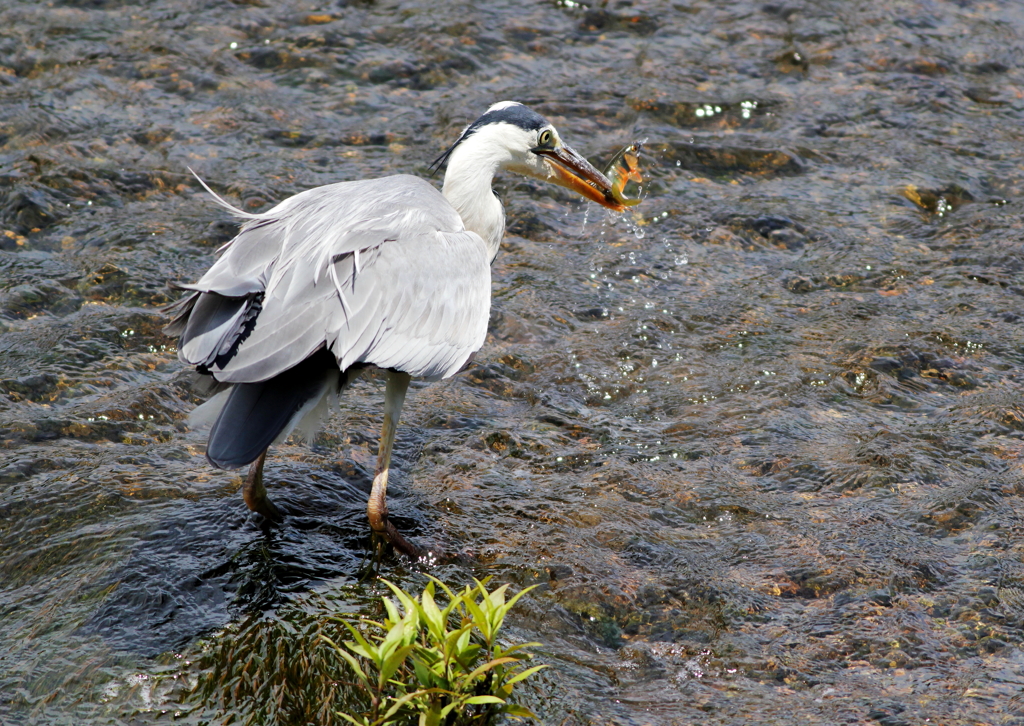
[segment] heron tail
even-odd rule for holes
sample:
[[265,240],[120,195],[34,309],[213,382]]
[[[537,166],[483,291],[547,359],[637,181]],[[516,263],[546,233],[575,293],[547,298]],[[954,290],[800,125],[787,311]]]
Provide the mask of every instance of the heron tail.
[[334,355],[324,347],[299,364],[266,381],[255,383],[237,383],[229,390],[210,432],[206,458],[215,466],[225,469],[237,468],[253,462],[273,443],[284,439],[297,428],[307,435],[313,432],[342,387],[352,377],[339,371]]

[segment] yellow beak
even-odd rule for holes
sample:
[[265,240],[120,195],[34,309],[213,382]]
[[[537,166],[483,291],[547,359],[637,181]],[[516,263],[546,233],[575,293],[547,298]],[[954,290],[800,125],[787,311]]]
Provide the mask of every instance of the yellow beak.
[[551,173],[548,181],[572,190],[586,198],[615,211],[623,212],[627,208],[615,198],[611,181],[568,145],[562,145],[556,148],[538,147],[532,151],[544,157]]

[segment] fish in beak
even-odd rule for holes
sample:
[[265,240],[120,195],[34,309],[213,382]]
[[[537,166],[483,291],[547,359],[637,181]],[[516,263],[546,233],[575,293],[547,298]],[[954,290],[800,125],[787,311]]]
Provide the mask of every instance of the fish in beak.
[[625,196],[624,191],[628,182],[632,181],[641,184],[643,179],[639,169],[639,156],[642,146],[642,142],[636,142],[621,149],[612,159],[604,170],[605,175],[609,178],[612,186],[612,195],[619,202],[627,207],[637,205],[642,201],[641,197],[631,198]]
[[626,206],[616,199],[612,183],[607,177],[569,146],[562,144],[553,148],[539,147],[531,150],[546,160],[549,171],[548,181],[576,192],[582,196],[603,206],[618,212],[625,211]]

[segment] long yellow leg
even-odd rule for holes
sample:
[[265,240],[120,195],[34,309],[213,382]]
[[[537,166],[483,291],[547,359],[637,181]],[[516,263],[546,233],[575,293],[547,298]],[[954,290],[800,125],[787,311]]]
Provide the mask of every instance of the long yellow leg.
[[403,537],[389,520],[386,495],[390,461],[396,429],[410,380],[408,373],[390,370],[387,373],[383,425],[374,479],[367,507],[368,518],[374,535],[389,542],[400,551],[413,558],[418,558],[420,550]]
[[280,512],[268,497],[263,481],[263,468],[268,450],[264,450],[257,460],[252,463],[243,486],[243,497],[248,507],[251,511],[259,513],[269,520],[278,521],[283,517]]

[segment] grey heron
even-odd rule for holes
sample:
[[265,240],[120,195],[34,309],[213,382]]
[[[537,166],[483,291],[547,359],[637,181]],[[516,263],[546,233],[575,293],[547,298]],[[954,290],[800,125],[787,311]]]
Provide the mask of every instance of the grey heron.
[[269,446],[293,434],[310,437],[345,387],[369,366],[386,371],[382,434],[367,512],[372,531],[412,557],[419,553],[388,520],[386,490],[395,431],[411,376],[435,381],[454,375],[484,343],[490,308],[490,266],[498,251],[506,223],[502,205],[490,186],[497,171],[505,170],[563,186],[612,210],[624,211],[607,178],[564,142],[550,122],[521,103],[497,102],[466,128],[433,166],[447,164],[442,193],[426,180],[408,174],[325,185],[293,195],[264,213],[249,213],[228,204],[203,183],[216,202],[244,221],[237,235],[220,249],[221,255],[197,283],[174,285],[189,293],[167,310],[175,315],[164,331],[179,338],[178,357],[222,390],[194,411],[191,422],[211,424],[206,458],[215,466],[227,469],[251,465],[242,490],[247,506],[271,520],[280,517],[263,484],[263,468]]

